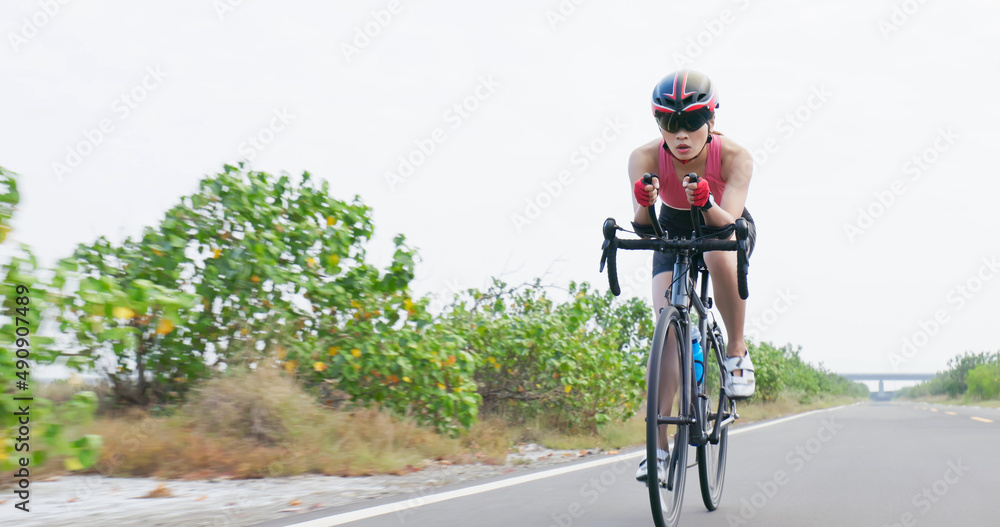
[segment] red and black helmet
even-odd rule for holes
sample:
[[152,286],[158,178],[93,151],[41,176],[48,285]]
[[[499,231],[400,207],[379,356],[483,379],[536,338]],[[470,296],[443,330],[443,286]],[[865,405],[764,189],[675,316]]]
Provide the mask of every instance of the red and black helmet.
[[669,74],[665,77],[655,86],[652,96],[652,111],[666,113],[694,111],[705,108],[712,114],[719,105],[717,93],[710,79],[702,73],[690,70],[680,70]]

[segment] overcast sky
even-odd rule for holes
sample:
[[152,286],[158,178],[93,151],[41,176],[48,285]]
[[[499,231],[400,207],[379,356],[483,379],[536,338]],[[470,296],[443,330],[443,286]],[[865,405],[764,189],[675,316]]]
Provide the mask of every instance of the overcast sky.
[[[160,221],[164,212],[225,163],[250,158],[254,169],[325,177],[338,199],[358,195],[373,209],[377,235],[369,251],[376,263],[389,261],[392,236],[403,232],[422,257],[414,287],[418,293],[442,294],[487,284],[492,275],[517,284],[540,276],[556,285],[585,281],[606,290],[606,276],[598,273],[601,222],[610,215],[625,226],[633,214],[626,165],[631,150],[658,136],[648,103],[653,84],[670,71],[687,66],[708,73],[721,92],[716,128],[756,154],[748,205],[758,224],[758,243],[751,264],[747,333],[759,339],[802,346],[805,359],[839,372],[934,372],[959,352],[1000,350],[993,328],[1000,313],[1000,238],[995,231],[998,175],[989,157],[999,115],[998,5],[988,1],[706,2],[513,1],[484,3],[451,0],[331,2],[240,0],[179,0],[167,2],[16,0],[0,3],[0,165],[21,174],[22,201],[13,237],[30,244],[48,265],[101,234],[118,241]],[[622,254],[619,261],[623,289],[649,300],[650,254]]]

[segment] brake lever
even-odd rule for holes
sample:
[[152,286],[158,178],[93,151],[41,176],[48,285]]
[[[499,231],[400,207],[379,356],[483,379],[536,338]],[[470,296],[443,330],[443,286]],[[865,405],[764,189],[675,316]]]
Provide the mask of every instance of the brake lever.
[[747,275],[749,270],[748,253],[747,255],[749,228],[745,219],[741,217],[736,220],[735,224],[736,236],[738,245],[737,258],[737,273],[738,291],[741,299],[746,300],[749,295],[747,280]]
[[600,267],[600,271],[603,272],[606,262],[608,269],[608,275],[610,290],[616,296],[620,295],[620,288],[617,278],[616,258],[617,242],[616,232],[619,228],[613,218],[607,218],[604,223],[603,232],[605,240],[602,246],[602,255]]
[[616,231],[618,227],[613,218],[607,218],[604,223],[603,228],[603,233],[605,240],[602,245],[602,255],[600,263],[600,272],[604,271],[606,261],[608,260],[609,253],[609,249],[614,250],[617,248],[612,246]]

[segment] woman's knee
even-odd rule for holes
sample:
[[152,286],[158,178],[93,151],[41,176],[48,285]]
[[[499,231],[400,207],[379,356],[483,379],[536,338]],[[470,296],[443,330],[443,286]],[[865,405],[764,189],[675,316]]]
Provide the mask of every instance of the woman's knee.
[[704,260],[711,274],[716,275],[722,272],[735,275],[737,262],[736,253],[731,251],[712,251],[704,254]]

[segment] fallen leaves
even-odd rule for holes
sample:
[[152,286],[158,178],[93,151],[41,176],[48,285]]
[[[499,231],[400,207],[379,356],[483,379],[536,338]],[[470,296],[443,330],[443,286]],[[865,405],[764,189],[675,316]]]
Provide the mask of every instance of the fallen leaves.
[[160,498],[173,497],[174,495],[172,491],[164,484],[160,483],[155,489],[140,498]]

